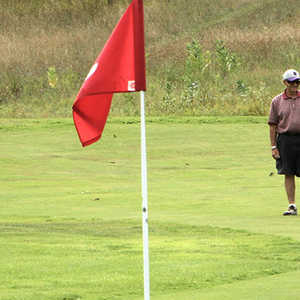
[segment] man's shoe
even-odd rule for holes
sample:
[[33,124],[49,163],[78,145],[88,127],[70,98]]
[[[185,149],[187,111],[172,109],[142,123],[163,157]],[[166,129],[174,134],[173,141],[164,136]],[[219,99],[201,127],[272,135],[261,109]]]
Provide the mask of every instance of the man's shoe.
[[288,210],[283,213],[284,216],[293,215],[297,215],[297,208],[294,204],[290,204],[288,208]]

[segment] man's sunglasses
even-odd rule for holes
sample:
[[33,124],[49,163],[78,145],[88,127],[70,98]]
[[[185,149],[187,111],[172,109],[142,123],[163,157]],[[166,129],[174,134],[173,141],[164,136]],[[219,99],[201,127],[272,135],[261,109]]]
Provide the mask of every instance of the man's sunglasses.
[[294,84],[299,85],[300,84],[300,80],[296,80],[292,81],[287,80],[288,84]]

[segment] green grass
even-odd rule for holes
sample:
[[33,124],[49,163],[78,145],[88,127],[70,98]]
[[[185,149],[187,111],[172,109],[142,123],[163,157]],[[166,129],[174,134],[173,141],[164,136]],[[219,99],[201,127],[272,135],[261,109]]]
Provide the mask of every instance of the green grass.
[[[142,295],[142,258],[140,222],[132,221],[91,221],[87,222],[73,221],[56,222],[50,219],[33,223],[1,223],[1,244],[5,244],[5,250],[10,252],[9,258],[5,257],[5,251],[0,255],[5,258],[1,264],[1,274],[6,274],[1,278],[2,294],[14,295],[11,299],[16,299],[25,294],[25,299],[62,299],[70,294],[85,299],[129,299],[133,296]],[[300,256],[293,254],[299,251],[300,243],[287,238],[274,237],[270,235],[256,234],[242,231],[204,226],[189,226],[155,222],[151,227],[151,281],[153,296],[178,291],[194,291],[235,282],[270,276],[300,269]],[[288,256],[294,256],[292,260]]]
[[[300,276],[300,234],[298,228],[298,218],[285,218],[280,215],[287,205],[280,175],[268,176],[275,168],[270,154],[266,118],[253,117],[239,118],[204,117],[200,118],[148,118],[147,127],[150,245],[151,300],[168,299],[287,299],[282,292],[287,287],[296,298],[300,291],[295,282]],[[103,137],[99,142],[86,148],[81,148],[71,119],[0,120],[1,145],[0,204],[0,300],[6,300],[69,300],[74,299],[109,300],[143,300],[143,269],[142,250],[139,124],[137,118],[111,118],[106,126]]]

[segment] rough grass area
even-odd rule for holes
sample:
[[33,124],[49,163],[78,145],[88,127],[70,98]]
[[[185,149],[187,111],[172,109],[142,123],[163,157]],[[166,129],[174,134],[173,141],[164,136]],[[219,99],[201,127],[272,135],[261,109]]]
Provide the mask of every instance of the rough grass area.
[[[235,0],[205,1],[191,0],[187,3],[180,0],[167,1],[153,0],[144,0],[147,74],[147,114],[156,115],[266,115],[270,101],[283,87],[280,82],[282,73],[288,68],[297,68],[300,63],[298,48],[300,37],[298,28],[300,12],[298,0],[290,0],[283,2],[279,0]],[[129,0],[47,1],[27,0],[21,1],[10,1],[0,0],[1,9],[0,14],[1,23],[0,34],[0,65],[1,69],[0,92],[0,117],[70,117],[72,104],[83,81],[117,22],[130,2]],[[133,116],[138,114],[138,108],[132,94],[124,94],[115,97],[111,112],[117,116]]]

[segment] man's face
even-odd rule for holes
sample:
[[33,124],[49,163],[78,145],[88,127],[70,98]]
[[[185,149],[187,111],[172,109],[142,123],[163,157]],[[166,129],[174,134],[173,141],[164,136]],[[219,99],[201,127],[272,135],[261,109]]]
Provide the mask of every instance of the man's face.
[[296,92],[298,91],[299,83],[300,85],[300,80],[296,80],[292,81],[285,80],[284,83],[287,87],[288,92]]

